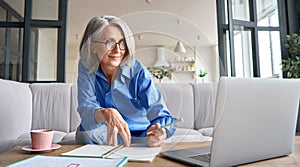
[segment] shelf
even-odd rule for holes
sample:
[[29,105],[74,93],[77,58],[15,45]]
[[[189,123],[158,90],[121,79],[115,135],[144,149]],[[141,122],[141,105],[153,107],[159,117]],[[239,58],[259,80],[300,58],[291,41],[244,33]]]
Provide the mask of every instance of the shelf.
[[196,71],[192,70],[194,71],[174,71],[174,73],[194,73]]
[[183,61],[179,60],[175,60],[171,62],[176,63],[195,63],[195,61],[194,60],[188,61],[181,60]]

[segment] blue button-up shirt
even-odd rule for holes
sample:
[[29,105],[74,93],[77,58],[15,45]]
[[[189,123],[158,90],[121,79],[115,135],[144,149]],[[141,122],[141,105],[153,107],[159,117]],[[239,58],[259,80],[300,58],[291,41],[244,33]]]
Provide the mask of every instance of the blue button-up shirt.
[[[95,72],[89,73],[87,69],[83,65],[81,61],[79,62],[78,73],[78,111],[81,117],[81,130],[91,130],[100,126],[102,124],[97,123],[94,118],[94,113],[96,109],[103,108],[113,108],[117,109],[127,123],[131,132],[132,136],[138,137],[147,135],[145,133],[149,126],[159,123],[162,126],[176,120],[170,114],[162,97],[161,93],[154,83],[150,74],[146,68],[138,61],[134,60],[131,67],[127,66],[123,66],[119,68],[120,74],[117,74],[111,86],[100,69],[100,68]],[[176,126],[172,126],[166,129],[168,138],[174,133]]]

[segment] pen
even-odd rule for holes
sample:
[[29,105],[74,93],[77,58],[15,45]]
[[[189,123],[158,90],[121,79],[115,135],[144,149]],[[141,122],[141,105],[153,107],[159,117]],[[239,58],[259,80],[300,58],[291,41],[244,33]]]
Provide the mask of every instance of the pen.
[[102,158],[106,158],[116,152],[124,147],[124,145],[120,145],[116,147],[115,147],[107,152],[101,155],[100,157]]
[[[161,128],[154,129],[156,130],[160,130],[164,128],[168,127],[174,124],[176,124],[180,122],[183,122],[183,118],[179,118],[181,119],[178,119],[172,122],[160,127]],[[151,133],[154,131],[149,131],[151,132],[147,132],[147,135],[153,134]]]

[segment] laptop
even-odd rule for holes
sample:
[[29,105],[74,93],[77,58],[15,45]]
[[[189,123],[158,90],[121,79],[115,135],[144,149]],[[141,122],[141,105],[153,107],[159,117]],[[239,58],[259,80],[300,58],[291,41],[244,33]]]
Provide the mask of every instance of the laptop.
[[221,167],[238,165],[272,158],[291,154],[293,149],[300,94],[300,79],[257,78],[237,78],[221,77],[219,82],[216,103],[216,109],[215,113],[213,138],[211,146],[200,147],[187,149],[175,150],[169,150],[161,153],[162,156],[187,163],[191,165],[200,166]]

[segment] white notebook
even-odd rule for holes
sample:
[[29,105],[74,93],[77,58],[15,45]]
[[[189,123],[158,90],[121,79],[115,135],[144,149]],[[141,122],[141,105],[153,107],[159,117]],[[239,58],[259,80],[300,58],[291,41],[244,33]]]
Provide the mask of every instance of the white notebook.
[[[160,151],[162,147],[148,147],[134,146],[135,145],[128,147],[124,147],[110,155],[106,158],[120,158],[127,157],[129,162],[130,161],[142,161],[151,162]],[[71,151],[60,154],[63,156],[69,156],[90,157],[97,157],[101,158],[103,156],[102,155],[115,148],[117,146],[101,145],[87,144]]]
[[117,167],[121,167],[125,165],[127,161],[127,158],[114,159],[110,159],[90,158],[84,158],[72,157],[52,156],[47,156],[37,155],[17,162],[9,165],[6,167],[68,167],[82,166],[93,167],[98,167],[101,163],[101,167],[110,167],[114,166]]

